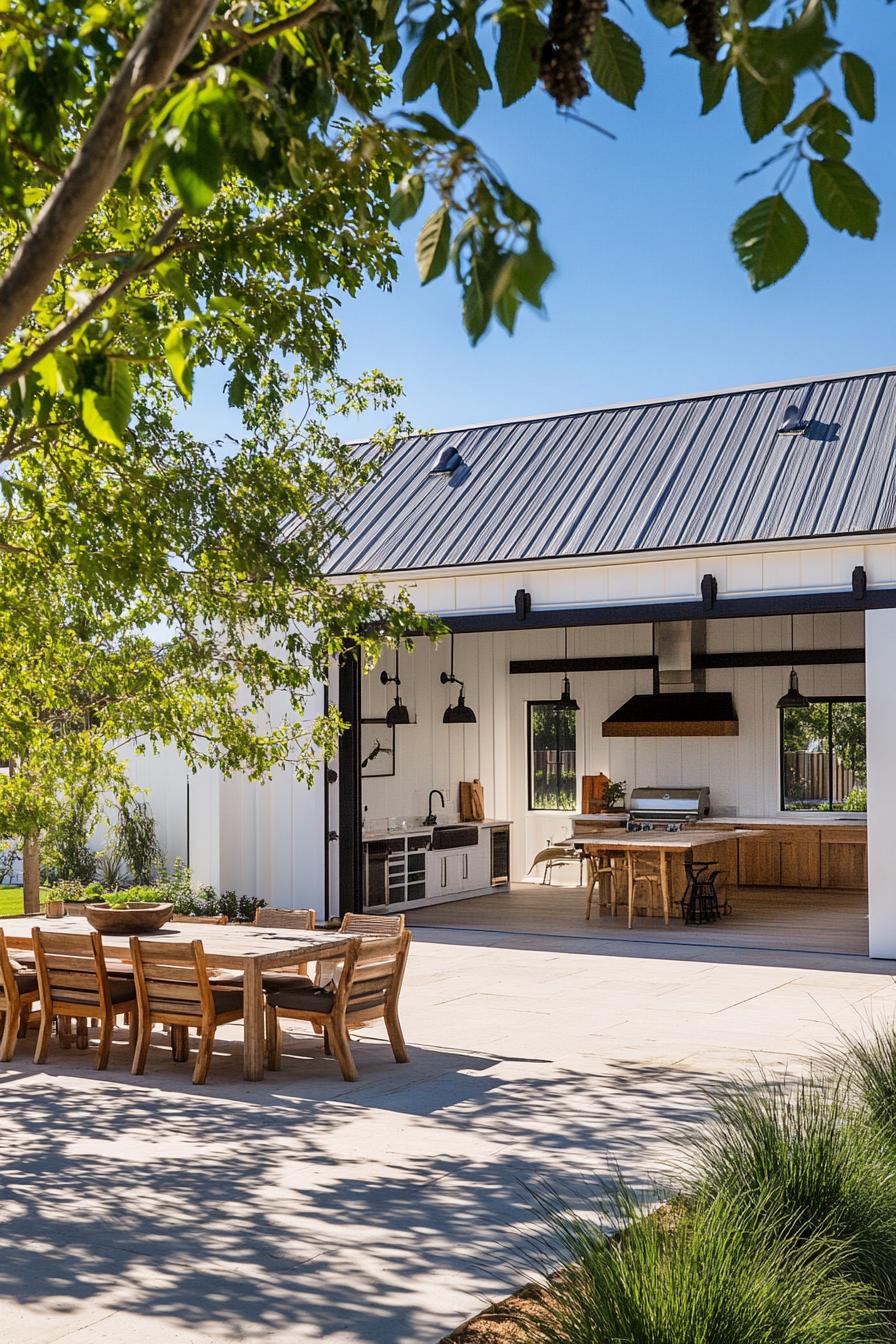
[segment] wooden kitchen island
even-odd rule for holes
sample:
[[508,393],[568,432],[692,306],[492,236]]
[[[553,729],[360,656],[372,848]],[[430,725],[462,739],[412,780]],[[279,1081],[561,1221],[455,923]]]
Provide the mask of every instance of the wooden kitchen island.
[[[664,869],[668,869],[669,897],[672,917],[681,917],[680,902],[688,882],[683,867],[688,850],[699,847],[699,861],[709,861],[722,872],[716,886],[721,900],[733,900],[737,888],[800,889],[822,891],[859,891],[867,889],[866,827],[861,820],[796,820],[752,817],[703,820],[684,831],[668,833],[663,828],[648,832],[626,833],[624,819],[606,816],[575,818],[574,841],[603,854],[629,850],[628,841],[650,842],[645,848],[665,848]],[[640,913],[662,916],[662,908],[655,902],[653,908],[640,907]],[[608,898],[608,879],[603,878],[601,896],[604,903]]]
[[[622,829],[607,829],[582,842],[587,852],[598,857],[602,863],[613,862],[619,873],[615,882],[620,883],[623,872],[626,885],[625,901],[628,902],[637,869],[637,856],[648,855],[659,859],[660,895],[652,894],[651,901],[643,901],[637,894],[633,913],[650,916],[682,918],[681,903],[688,884],[685,864],[697,852],[696,862],[709,862],[721,872],[715,886],[722,905],[728,897],[729,888],[736,883],[736,865],[737,847],[741,840],[759,840],[762,836],[761,830],[733,829],[724,838],[699,825],[677,831],[668,831],[663,827],[652,831],[628,832]],[[607,873],[601,877],[600,903],[609,902],[612,879]]]

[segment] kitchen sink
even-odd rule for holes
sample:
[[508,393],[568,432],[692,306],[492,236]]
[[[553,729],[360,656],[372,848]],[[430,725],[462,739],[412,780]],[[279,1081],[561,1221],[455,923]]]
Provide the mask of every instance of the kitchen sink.
[[474,825],[446,825],[433,827],[432,836],[432,850],[438,850],[477,845],[479,841],[479,828]]

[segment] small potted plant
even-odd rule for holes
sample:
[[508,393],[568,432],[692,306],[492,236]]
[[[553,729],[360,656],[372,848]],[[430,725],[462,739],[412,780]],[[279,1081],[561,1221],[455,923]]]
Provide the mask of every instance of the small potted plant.
[[604,797],[606,806],[608,811],[617,811],[624,810],[626,790],[627,786],[626,781],[615,781],[609,780],[606,786]]
[[47,897],[44,903],[44,914],[46,919],[56,919],[63,918],[66,913],[66,907],[64,898],[57,891],[53,890]]

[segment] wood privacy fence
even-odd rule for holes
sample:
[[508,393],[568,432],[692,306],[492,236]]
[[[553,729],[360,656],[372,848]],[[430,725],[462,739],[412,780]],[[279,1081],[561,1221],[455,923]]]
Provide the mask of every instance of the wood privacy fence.
[[788,798],[808,802],[826,802],[829,798],[840,802],[857,786],[864,782],[855,771],[848,769],[835,760],[833,764],[833,779],[831,780],[831,762],[827,752],[784,752],[785,778],[785,791]]

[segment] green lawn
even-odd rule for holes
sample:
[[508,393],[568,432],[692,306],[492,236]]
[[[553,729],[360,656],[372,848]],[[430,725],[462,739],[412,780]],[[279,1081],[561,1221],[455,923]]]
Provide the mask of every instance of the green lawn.
[[8,916],[21,915],[23,911],[22,886],[8,886],[0,887],[0,916]]
[[[0,891],[0,917],[23,915],[23,890],[21,886],[1,886]],[[42,904],[46,899],[42,890],[40,899]]]

